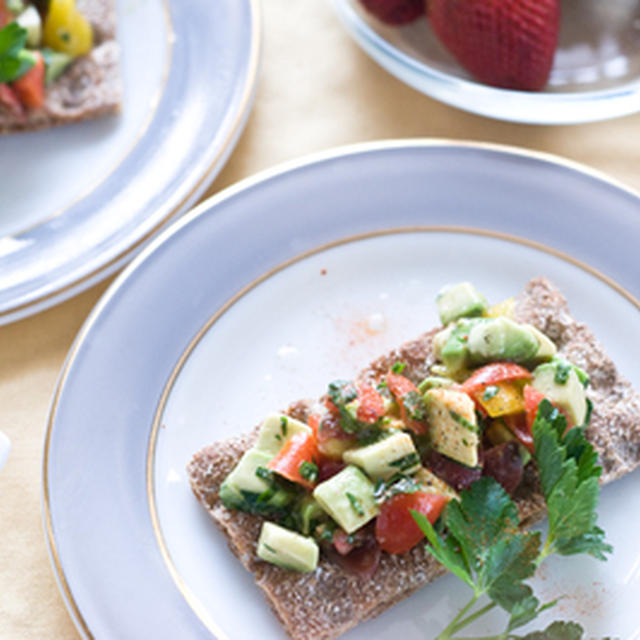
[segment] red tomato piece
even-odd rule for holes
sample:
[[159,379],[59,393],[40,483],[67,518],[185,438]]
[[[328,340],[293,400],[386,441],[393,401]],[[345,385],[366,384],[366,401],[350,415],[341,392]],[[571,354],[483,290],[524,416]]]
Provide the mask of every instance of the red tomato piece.
[[359,403],[356,416],[358,420],[369,424],[373,424],[383,416],[385,412],[384,402],[380,393],[372,387],[363,383],[359,383],[357,389]]
[[307,421],[308,426],[312,429],[314,434],[317,439],[318,429],[320,424],[321,416],[318,414],[311,414]]
[[14,20],[13,14],[9,10],[6,6],[5,0],[0,0],[0,28],[2,28]]
[[44,106],[45,68],[45,63],[42,54],[38,51],[31,52],[36,58],[36,62],[34,66],[22,76],[13,82],[12,86],[24,106],[31,108],[40,108]]
[[525,404],[526,424],[527,429],[530,434],[532,433],[532,427],[535,420],[540,402],[545,399],[545,395],[530,385],[526,385],[523,390]]
[[314,488],[317,481],[317,471],[315,480],[305,477],[301,473],[301,467],[305,462],[315,465],[317,470],[316,462],[318,458],[318,452],[316,439],[313,434],[303,433],[296,433],[286,442],[280,451],[267,465],[269,469],[293,482],[300,484],[310,489]]
[[461,386],[463,390],[470,394],[482,390],[487,386],[500,382],[519,380],[527,380],[532,378],[532,374],[525,368],[517,364],[505,362],[495,362],[487,365],[476,370]]
[[529,424],[527,415],[525,413],[516,414],[503,416],[503,420],[509,429],[524,446],[532,453],[534,452],[534,446],[532,433],[530,424]]
[[0,84],[0,104],[6,107],[15,117],[20,119],[24,117],[24,109],[15,91],[7,84]]
[[408,414],[404,399],[409,393],[415,393],[421,395],[417,388],[409,379],[402,375],[391,372],[389,372],[386,377],[387,386],[393,395],[398,404],[400,412],[400,416],[405,425],[416,434],[424,434],[427,430],[426,424],[420,421],[414,419]]
[[448,501],[447,497],[439,494],[420,492],[409,494],[397,494],[382,504],[380,513],[376,520],[375,532],[377,540],[383,550],[389,553],[396,554],[403,553],[410,550],[423,539],[424,535],[411,514],[410,510],[416,511],[426,516],[431,524],[435,523]]

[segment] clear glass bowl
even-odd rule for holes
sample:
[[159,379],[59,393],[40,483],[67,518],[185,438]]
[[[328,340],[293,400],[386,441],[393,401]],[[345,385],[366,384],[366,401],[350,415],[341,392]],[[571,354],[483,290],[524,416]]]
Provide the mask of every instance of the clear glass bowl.
[[640,0],[562,0],[562,21],[559,44],[548,86],[543,92],[526,92],[500,89],[477,83],[466,73],[430,30],[427,19],[423,17],[405,27],[393,27],[384,24],[365,11],[357,0],[332,0],[333,6],[351,34],[367,53],[383,67],[410,86],[440,101],[471,112],[498,119],[535,124],[573,124],[607,119],[640,111]]

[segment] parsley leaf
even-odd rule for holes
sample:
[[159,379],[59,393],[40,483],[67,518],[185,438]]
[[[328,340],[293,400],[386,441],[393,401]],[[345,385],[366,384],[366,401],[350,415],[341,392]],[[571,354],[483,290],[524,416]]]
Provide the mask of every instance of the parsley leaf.
[[567,419],[545,399],[540,404],[532,429],[541,484],[548,511],[549,531],[542,554],[542,558],[554,552],[564,555],[587,553],[604,561],[606,553],[612,552],[611,546],[604,541],[604,532],[596,526],[596,511],[599,495],[599,480],[602,470],[598,465],[597,454],[585,437],[583,428],[574,427],[565,434]]
[[35,63],[35,59],[29,52],[25,50],[27,35],[27,31],[15,22],[11,22],[0,30],[0,83],[5,83],[12,82],[26,73]]
[[449,534],[445,540],[440,537],[426,519],[414,516],[431,544],[427,549],[440,562],[474,589],[476,596],[488,593],[495,602],[510,612],[517,603],[530,596],[530,590],[522,589],[521,581],[532,576],[535,571],[540,544],[540,533],[520,531],[517,507],[499,484],[491,478],[486,477],[479,480],[461,494],[460,501],[450,501],[444,511],[443,522]]

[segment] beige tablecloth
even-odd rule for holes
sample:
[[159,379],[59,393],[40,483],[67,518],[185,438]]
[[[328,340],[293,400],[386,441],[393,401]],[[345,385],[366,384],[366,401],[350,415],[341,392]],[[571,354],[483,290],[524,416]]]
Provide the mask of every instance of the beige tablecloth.
[[[369,59],[349,37],[327,3],[319,0],[266,0],[262,3],[264,24],[262,68],[255,103],[244,133],[224,170],[208,191],[209,195],[249,175],[280,162],[338,145],[387,138],[429,137],[496,142],[549,152],[589,165],[640,191],[640,114],[607,122],[577,126],[545,127],[503,123],[471,115],[439,103],[403,85]],[[8,463],[0,475],[0,637],[6,639],[78,638],[57,588],[45,546],[41,515],[41,460],[43,435],[51,396],[65,356],[84,319],[107,286],[108,281],[55,308],[0,329],[0,428],[9,435],[14,445]]]

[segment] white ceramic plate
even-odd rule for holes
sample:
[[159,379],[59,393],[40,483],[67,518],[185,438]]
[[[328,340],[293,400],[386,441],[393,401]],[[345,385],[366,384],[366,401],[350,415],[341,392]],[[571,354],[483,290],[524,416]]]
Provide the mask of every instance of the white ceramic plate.
[[474,113],[509,121],[543,124],[572,124],[606,119],[637,112],[640,108],[640,7],[636,0],[562,0],[562,22],[558,47],[548,87],[543,92],[526,92],[498,89],[474,81],[439,42],[430,29],[426,18],[421,18],[406,26],[400,27],[385,25],[363,9],[358,0],[332,0],[332,4],[349,32],[363,49],[386,70],[416,89],[443,102]]
[[[247,572],[242,569],[188,487],[184,466],[199,447],[249,428],[267,413],[299,397],[320,395],[329,380],[352,375],[376,354],[436,324],[433,297],[442,284],[470,277],[493,301],[512,295],[532,276],[546,274],[565,291],[575,315],[591,325],[624,373],[640,387],[640,370],[627,339],[637,331],[640,289],[635,251],[640,198],[628,191],[576,167],[500,148],[446,143],[406,142],[355,147],[264,174],[220,194],[175,224],[117,279],[91,316],[74,345],[53,402],[45,448],[44,479],[45,522],[55,569],[72,616],[85,636],[104,638],[284,638],[282,632]],[[579,620],[591,634],[631,638],[640,628],[633,605],[640,596],[640,553],[626,532],[640,526],[640,516],[627,507],[640,498],[637,472],[603,491],[600,520],[617,551],[607,564],[584,558],[549,562],[535,586],[543,600],[568,594],[554,615]],[[433,638],[469,594],[449,576],[348,634],[347,638]],[[471,630],[484,635],[499,623],[499,615]]]
[[193,0],[186,9],[178,0],[118,0],[118,37],[121,47],[124,97],[121,115],[40,132],[2,136],[0,212],[0,324],[31,314],[69,297],[116,270],[138,250],[170,219],[184,212],[198,198],[226,161],[241,131],[251,105],[258,66],[261,27],[257,0]]

